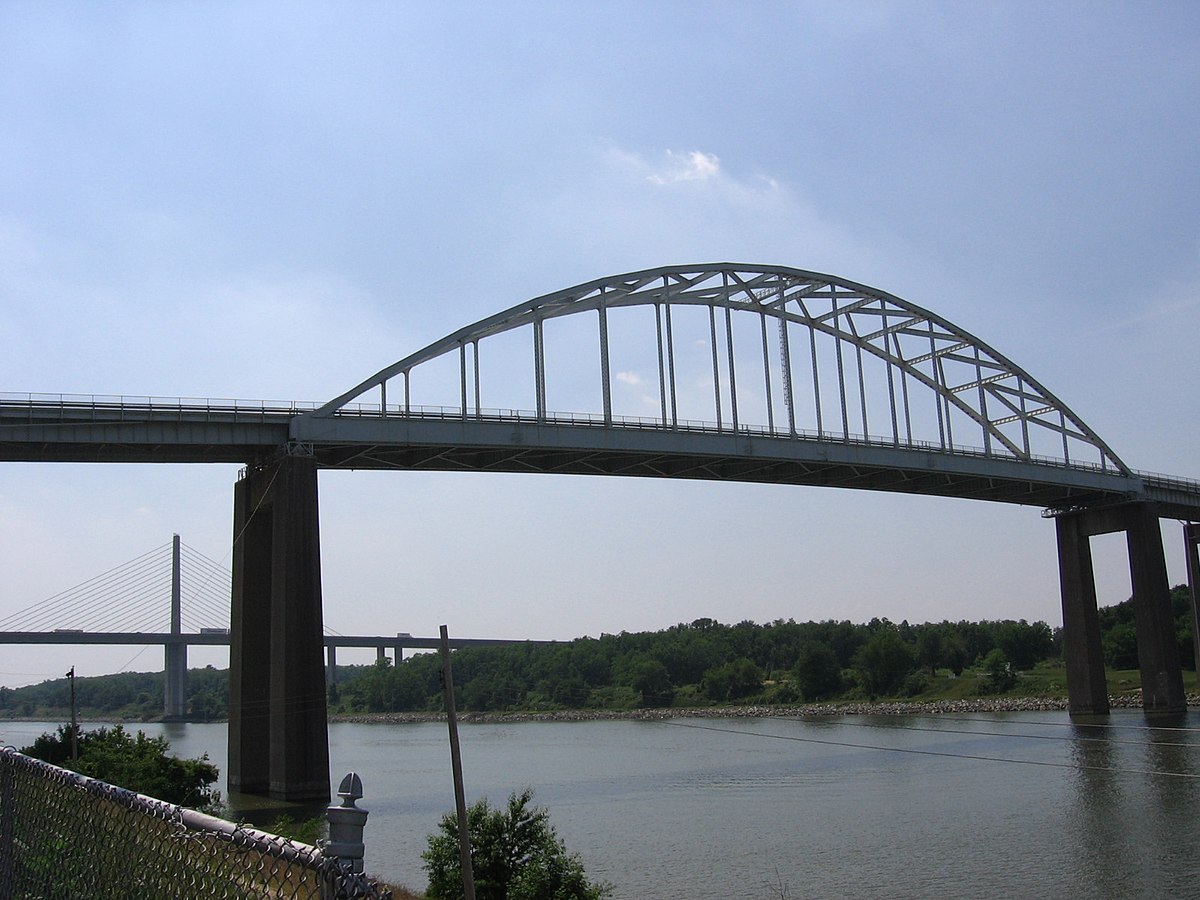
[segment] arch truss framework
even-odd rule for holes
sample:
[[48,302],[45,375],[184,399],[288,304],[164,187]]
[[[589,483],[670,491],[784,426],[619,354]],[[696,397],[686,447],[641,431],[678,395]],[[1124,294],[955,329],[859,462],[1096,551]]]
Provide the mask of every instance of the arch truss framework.
[[[469,420],[495,414],[481,404],[488,341],[524,328],[532,389],[524,413],[509,412],[541,422],[577,421],[580,413],[597,425],[633,424],[670,429],[701,427],[716,432],[750,432],[828,442],[850,441],[978,454],[990,458],[1041,462],[1127,475],[1131,471],[1093,430],[1024,370],[979,339],[936,314],[883,291],[840,278],[786,267],[717,264],[660,268],[600,279],[530,300],[461,329],[392,364],[312,413],[317,418],[339,414],[420,416],[428,409],[413,402],[424,371],[442,357],[457,356],[457,415]],[[655,407],[650,416],[629,417],[614,415],[614,361],[611,323],[633,306],[652,310],[654,333],[644,343],[654,358],[642,360],[642,370],[657,372]],[[549,322],[567,316],[586,317],[594,327],[592,348],[564,354],[577,366],[596,367],[599,408],[565,414],[549,410],[546,394],[555,386],[548,362]],[[703,380],[711,385],[711,421],[684,421],[682,395],[695,387],[696,379],[681,376],[681,359],[699,343],[707,344]],[[680,318],[696,326],[696,309],[706,323],[699,340],[680,346]]]

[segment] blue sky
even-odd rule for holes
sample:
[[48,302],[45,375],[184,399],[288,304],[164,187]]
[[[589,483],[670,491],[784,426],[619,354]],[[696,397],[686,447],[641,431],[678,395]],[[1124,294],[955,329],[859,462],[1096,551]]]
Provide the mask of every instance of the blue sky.
[[[651,266],[724,260],[791,265],[874,285],[941,314],[1011,357],[1065,401],[1134,468],[1199,477],[1194,338],[1200,328],[1200,11],[1190,3],[575,3],[571,4],[7,3],[0,17],[0,391],[324,400],[448,332],[522,300],[594,278]],[[690,620],[1019,618],[1060,621],[1053,528],[1035,509],[820,489],[537,476],[325,473],[320,480],[326,622],[346,634],[373,631],[548,638],[656,628]],[[217,561],[228,560],[235,467],[7,465],[0,468],[1,617],[167,542],[173,532]],[[119,668],[138,651],[4,651],[0,683],[40,680],[77,662],[85,674]],[[1130,591],[1120,539],[1095,541],[1101,603],[1118,602]],[[1163,526],[1173,584],[1184,579],[1178,526]],[[156,668],[158,651],[146,651],[131,667]]]

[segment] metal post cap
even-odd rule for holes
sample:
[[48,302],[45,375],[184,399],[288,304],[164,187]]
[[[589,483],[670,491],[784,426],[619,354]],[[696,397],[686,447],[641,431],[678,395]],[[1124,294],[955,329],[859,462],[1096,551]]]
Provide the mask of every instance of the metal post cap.
[[342,806],[347,807],[355,807],[355,800],[363,798],[363,788],[362,781],[359,775],[354,772],[350,772],[342,779],[337,794],[342,798]]

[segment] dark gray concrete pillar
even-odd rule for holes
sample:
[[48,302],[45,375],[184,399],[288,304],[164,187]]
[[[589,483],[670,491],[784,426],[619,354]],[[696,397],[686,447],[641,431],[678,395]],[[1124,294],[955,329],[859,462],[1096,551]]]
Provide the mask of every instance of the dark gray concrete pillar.
[[235,486],[235,529],[230,674],[229,789],[291,801],[328,800],[330,795],[320,575],[316,462],[311,457],[291,456],[251,472]]
[[164,686],[164,720],[182,721],[186,716],[187,645],[182,642],[164,644],[165,671]]
[[1096,595],[1089,537],[1080,514],[1060,515],[1056,520],[1059,560],[1060,586],[1063,614],[1064,651],[1067,679],[1069,710],[1071,714],[1106,714],[1110,710],[1098,619]]
[[258,794],[266,793],[269,783],[270,644],[271,624],[273,504],[263,503],[268,483],[260,473],[250,473],[236,483],[234,490],[234,528],[231,609],[228,745],[228,784],[231,791]]
[[1144,711],[1158,713],[1177,713],[1186,710],[1174,620],[1171,610],[1169,583],[1157,513],[1152,503],[1131,504],[1127,521],[1127,542],[1129,550],[1143,705]]
[[1187,567],[1187,575],[1192,607],[1192,629],[1196,668],[1200,673],[1200,523],[1189,523],[1184,525],[1185,552]]
[[[178,721],[184,719],[186,714],[187,646],[182,640],[178,643],[164,645],[164,719]],[[179,534],[174,534],[172,545],[172,568],[171,591],[170,635],[180,637],[182,630],[181,597],[181,544]]]

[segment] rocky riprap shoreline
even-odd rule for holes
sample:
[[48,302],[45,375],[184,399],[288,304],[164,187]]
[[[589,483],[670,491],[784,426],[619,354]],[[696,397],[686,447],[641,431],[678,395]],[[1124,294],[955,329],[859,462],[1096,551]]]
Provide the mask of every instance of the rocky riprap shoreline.
[[[928,716],[976,713],[1059,711],[1067,709],[1066,698],[984,698],[960,700],[876,702],[848,702],[783,706],[746,706],[683,708],[654,708],[630,710],[566,710],[499,713],[459,713],[458,720],[463,723],[574,722],[613,720],[658,720],[688,718],[722,719],[726,718],[827,717],[858,715],[891,715]],[[400,724],[445,721],[444,713],[374,713],[332,715],[330,721],[360,723],[387,723]],[[1140,708],[1141,701],[1138,695],[1115,695],[1110,697],[1111,708]],[[1188,695],[1188,706],[1200,706],[1200,695]]]

